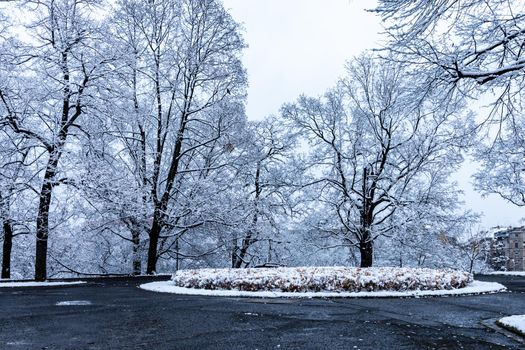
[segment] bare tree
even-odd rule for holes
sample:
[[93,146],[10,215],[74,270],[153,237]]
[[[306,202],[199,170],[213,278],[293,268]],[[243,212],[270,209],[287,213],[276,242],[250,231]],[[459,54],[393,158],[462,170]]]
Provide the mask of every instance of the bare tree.
[[0,278],[11,278],[11,258],[14,238],[18,235],[22,234],[25,230],[17,230],[16,226],[19,226],[13,216],[12,209],[14,200],[23,192],[24,188],[20,181],[24,169],[28,151],[23,145],[25,140],[15,138],[5,129],[0,138],[4,146],[0,154],[1,163],[0,168],[0,219],[2,227],[2,268]]
[[[283,107],[283,113],[306,137],[312,150],[304,160],[305,167],[310,175],[309,186],[315,186],[315,196],[329,216],[316,225],[320,231],[341,237],[345,245],[351,245],[359,248],[362,267],[373,266],[373,243],[378,237],[387,235],[406,220],[400,212],[406,207],[432,201],[435,196],[432,190],[441,190],[443,186],[437,186],[434,181],[442,183],[447,181],[445,174],[458,166],[462,159],[459,149],[461,136],[456,128],[460,121],[452,116],[458,109],[453,104],[442,110],[435,110],[431,100],[418,100],[413,98],[411,82],[406,81],[403,68],[387,65],[379,65],[368,58],[361,58],[349,64],[349,76],[322,98],[301,97],[297,103]],[[445,163],[448,170],[439,169]],[[438,172],[441,176],[431,176]]]
[[[279,228],[279,217],[290,213],[291,204],[290,199],[294,174],[290,164],[290,160],[295,144],[295,137],[284,125],[282,119],[275,117],[269,117],[269,119],[259,122],[253,122],[248,129],[248,137],[245,145],[246,153],[237,166],[236,178],[241,180],[240,187],[234,187],[240,200],[246,201],[244,210],[237,214],[246,219],[238,225],[241,232],[241,238],[233,238],[232,263],[233,268],[247,267],[255,263],[263,264],[268,263],[276,263],[272,258],[273,250],[272,245],[277,245],[280,241],[278,236]],[[266,251],[260,248],[258,255],[253,246],[257,244],[265,247]]]
[[[504,123],[498,127],[498,133],[495,138],[485,137],[487,139],[493,139],[490,143],[480,141],[474,151],[475,159],[481,162],[481,169],[474,175],[475,183],[475,188],[484,195],[492,194],[496,194],[513,204],[519,206],[525,206],[525,125],[522,117],[517,118],[510,118]],[[482,137],[487,135],[482,134]]]
[[[148,193],[142,193],[143,206],[151,211],[148,220],[141,219],[129,227],[140,227],[134,231],[139,232],[145,221],[149,220],[147,274],[155,273],[158,258],[171,246],[171,238],[178,235],[172,232],[163,235],[163,231],[176,231],[180,225],[182,233],[203,223],[200,219],[184,223],[189,217],[184,203],[196,193],[190,189],[195,175],[199,177],[205,167],[211,170],[205,159],[220,150],[222,142],[233,127],[232,121],[243,119],[243,113],[240,107],[244,94],[245,74],[240,61],[240,53],[244,45],[237,25],[218,1],[173,0],[160,2],[139,3],[123,0],[119,4],[120,29],[115,32],[115,42],[121,46],[127,58],[121,71],[121,77],[128,91],[124,99],[128,115],[122,115],[122,122],[113,122],[114,136],[118,137],[127,156],[122,159],[131,159],[130,165],[137,177],[134,187],[148,189]],[[135,246],[139,235],[134,233]],[[133,116],[132,122],[128,123],[129,115]],[[211,168],[220,168],[217,163]]]
[[475,263],[478,262],[484,263],[488,265],[490,261],[490,257],[491,245],[493,241],[493,237],[490,237],[488,231],[478,230],[474,231],[472,227],[466,232],[466,237],[464,237],[464,240],[459,242],[458,246],[461,251],[466,259],[468,263],[468,272],[473,273],[475,267]]
[[16,80],[17,86],[12,91],[0,90],[0,100],[6,112],[5,120],[14,132],[31,140],[39,151],[38,159],[46,159],[38,170],[42,175],[42,182],[39,191],[39,202],[36,226],[35,280],[46,280],[48,239],[49,235],[49,216],[53,195],[53,189],[57,186],[68,182],[68,178],[60,175],[59,165],[69,138],[77,131],[82,131],[81,126],[82,117],[85,113],[90,99],[89,91],[99,77],[104,60],[98,51],[95,42],[101,37],[97,31],[97,22],[91,12],[96,2],[73,0],[65,1],[49,1],[25,2],[21,4],[23,10],[34,9],[25,28],[31,39],[10,48],[12,75],[18,75]]
[[387,30],[390,35],[392,51],[420,68],[437,70],[434,76],[436,82],[453,85],[462,84],[458,86],[468,92],[479,88],[483,90],[496,87],[503,87],[502,99],[498,103],[507,104],[508,110],[512,111],[512,97],[519,97],[517,89],[520,83],[518,78],[525,67],[525,60],[522,48],[525,32],[522,27],[525,20],[525,4],[515,1],[485,0],[442,0],[431,2],[421,0],[408,2],[401,0],[380,0],[376,10],[385,20]]
[[404,62],[412,67],[414,75],[426,80],[426,89],[439,91],[445,100],[456,98],[472,101],[476,98],[487,102],[489,109],[483,109],[483,125],[487,127],[474,154],[482,163],[482,167],[475,177],[477,188],[484,194],[494,193],[516,205],[524,206],[523,171],[525,160],[520,152],[523,147],[523,103],[525,87],[523,76],[525,69],[525,56],[523,44],[525,40],[525,5],[522,1],[498,0],[470,0],[464,1],[452,0],[426,1],[380,0],[376,11],[383,17],[390,39],[389,58]]

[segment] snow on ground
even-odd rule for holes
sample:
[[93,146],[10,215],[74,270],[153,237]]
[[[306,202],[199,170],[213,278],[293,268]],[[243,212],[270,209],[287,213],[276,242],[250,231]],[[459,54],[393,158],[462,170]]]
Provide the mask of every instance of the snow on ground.
[[24,281],[22,282],[0,282],[0,288],[5,287],[35,287],[54,286],[58,286],[71,285],[87,283],[82,281],[68,282],[38,282],[28,281]]
[[69,301],[61,301],[56,303],[55,305],[58,306],[79,306],[92,305],[92,303],[90,301],[86,300],[73,300]]
[[446,269],[377,267],[367,268],[337,267],[284,267],[278,268],[222,269],[209,269],[181,270],[172,276],[172,284],[179,287],[213,290],[260,291],[285,292],[358,292],[393,291],[400,292],[414,290],[444,290],[460,288],[464,287],[473,280],[472,275],[466,272]]
[[489,275],[500,275],[517,276],[521,276],[525,277],[525,271],[496,271],[487,273]]
[[496,322],[500,325],[521,335],[525,337],[525,315],[514,315],[512,316],[505,317]]
[[492,282],[473,281],[465,287],[457,289],[441,290],[417,290],[397,292],[399,291],[347,292],[287,292],[265,291],[214,290],[200,289],[179,287],[174,285],[172,281],[163,281],[143,284],[139,287],[145,290],[157,292],[161,292],[185,295],[214,296],[235,297],[286,298],[386,298],[397,297],[401,298],[414,297],[447,296],[482,294],[506,291],[506,287],[498,283]]

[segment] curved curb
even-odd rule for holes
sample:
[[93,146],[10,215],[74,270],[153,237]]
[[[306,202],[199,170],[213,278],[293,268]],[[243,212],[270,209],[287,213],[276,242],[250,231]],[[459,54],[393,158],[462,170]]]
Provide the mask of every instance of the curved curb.
[[176,294],[183,295],[208,296],[233,297],[272,298],[409,298],[430,297],[449,296],[470,295],[489,294],[507,291],[507,287],[495,282],[474,281],[466,287],[458,289],[445,290],[423,291],[419,290],[398,292],[398,291],[353,292],[303,292],[299,293],[289,292],[255,291],[219,290],[211,290],[180,287],[173,285],[171,281],[165,281],[142,284],[138,288],[150,291]]
[[523,317],[525,315],[513,315],[515,316],[510,316],[504,317],[496,321],[495,323],[499,326],[521,337],[523,342],[524,340],[525,342],[525,332],[516,326],[508,322],[508,319],[510,319],[516,316],[521,316]]

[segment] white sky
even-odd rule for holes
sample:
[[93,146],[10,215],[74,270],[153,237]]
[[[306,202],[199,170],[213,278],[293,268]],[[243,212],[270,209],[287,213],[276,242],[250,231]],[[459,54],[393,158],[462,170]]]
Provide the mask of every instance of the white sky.
[[[364,8],[372,8],[375,2],[371,0],[223,0],[225,6],[236,20],[244,24],[245,38],[249,46],[245,53],[243,60],[248,71],[249,81],[247,111],[249,119],[261,119],[272,114],[276,114],[283,103],[292,102],[302,93],[313,96],[321,95],[336,82],[337,78],[344,75],[346,61],[367,49],[379,47],[381,39],[381,27],[379,19],[373,14],[366,12]],[[470,177],[476,167],[471,163],[466,163],[455,179],[464,191],[466,208],[484,214],[480,227],[519,225],[519,220],[525,216],[525,209],[510,205],[495,195],[484,199],[473,190]]]

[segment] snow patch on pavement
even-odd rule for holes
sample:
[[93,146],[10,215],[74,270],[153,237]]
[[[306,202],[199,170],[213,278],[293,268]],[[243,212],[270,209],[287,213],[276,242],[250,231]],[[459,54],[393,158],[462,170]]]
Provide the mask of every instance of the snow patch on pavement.
[[82,284],[87,283],[83,281],[67,282],[38,282],[28,281],[26,282],[0,282],[0,288],[5,287],[37,287],[58,286],[62,286],[71,285]]
[[503,327],[515,332],[524,337],[525,337],[525,315],[511,315],[513,316],[504,317],[497,321],[497,323]]
[[267,291],[250,291],[228,290],[213,290],[179,287],[174,285],[173,281],[163,281],[143,284],[139,286],[142,289],[150,291],[169,293],[184,295],[211,296],[236,297],[275,298],[378,298],[389,298],[396,297],[400,298],[413,297],[471,295],[502,292],[506,290],[505,286],[495,282],[474,281],[465,287],[456,289],[442,290],[423,290],[401,291],[378,291],[368,292],[364,291],[358,292],[289,292]]
[[92,303],[90,301],[86,300],[74,300],[70,301],[61,301],[56,303],[55,305],[58,306],[79,306],[92,305]]

